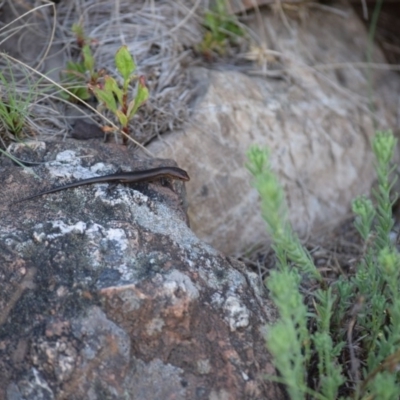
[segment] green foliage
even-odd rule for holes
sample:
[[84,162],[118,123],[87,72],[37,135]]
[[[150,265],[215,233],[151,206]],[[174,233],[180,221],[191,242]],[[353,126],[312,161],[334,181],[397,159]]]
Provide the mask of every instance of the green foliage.
[[[86,75],[87,70],[83,62],[78,62],[68,61],[66,70],[61,74],[61,78],[62,84],[67,90],[82,100],[86,100],[90,99],[91,95],[87,87],[86,80],[87,80]],[[61,96],[67,100],[71,102],[75,102],[77,100],[67,92],[61,92]]]
[[66,91],[61,93],[62,97],[71,102],[76,102],[76,97],[69,95],[71,93],[83,101],[91,99],[91,94],[87,86],[88,82],[93,85],[96,85],[101,74],[96,71],[95,66],[95,61],[90,46],[90,38],[86,37],[82,25],[78,24],[72,24],[72,31],[75,35],[78,46],[81,50],[81,61],[78,62],[68,61],[66,70],[61,75],[61,81],[63,85],[69,92]]
[[[137,111],[147,100],[149,96],[149,92],[146,86],[144,77],[134,75],[136,68],[134,61],[126,46],[122,46],[117,52],[115,58],[115,64],[123,79],[122,88],[113,77],[105,76],[103,87],[95,86],[90,87],[95,95],[117,118],[122,127],[123,132],[129,134],[128,127],[129,121],[133,118]],[[136,94],[134,99],[129,100],[129,85],[134,79],[138,81]],[[126,143],[126,139],[124,136],[124,143]]]
[[74,23],[72,26],[71,30],[75,35],[78,46],[81,48],[87,43],[90,39],[86,37],[82,24]]
[[275,360],[275,365],[281,373],[283,380],[292,399],[303,399],[306,392],[306,371],[303,366],[309,362],[310,354],[310,335],[307,329],[307,309],[303,302],[303,298],[299,292],[300,277],[296,270],[286,270],[280,272],[272,270],[267,286],[270,291],[272,298],[280,313],[281,317],[279,321],[274,325],[269,327],[267,337],[268,347]]
[[83,64],[84,69],[89,72],[92,81],[97,81],[98,76],[94,69],[95,67],[95,61],[93,56],[89,45],[85,44],[82,48]]
[[[286,384],[291,400],[311,398],[332,400],[349,398],[340,396],[343,387],[355,399],[398,399],[400,395],[400,382],[398,372],[400,365],[400,287],[399,283],[400,267],[400,255],[390,240],[390,233],[393,226],[391,210],[393,203],[389,198],[395,181],[390,178],[393,171],[390,165],[396,142],[391,132],[377,132],[373,144],[378,180],[377,190],[373,191],[375,204],[364,196],[355,199],[352,206],[356,216],[355,225],[365,243],[364,255],[358,264],[355,275],[348,277],[342,276],[330,286],[323,281],[306,250],[302,248],[287,219],[287,207],[284,200],[284,193],[270,167],[268,151],[253,147],[248,154],[249,162],[247,166],[253,176],[253,184],[260,193],[262,214],[272,239],[277,258],[278,271],[272,271],[266,285],[280,314],[278,322],[268,328],[267,346],[273,357],[282,378],[268,377]],[[302,280],[300,273],[317,280],[312,296],[313,310],[308,312],[300,289]],[[354,365],[360,365],[357,371],[349,370],[349,357]],[[359,350],[355,356],[354,342]],[[313,327],[312,333],[306,327]],[[361,376],[359,381],[354,374]],[[348,377],[355,379],[348,382]],[[314,386],[308,387],[311,381]]]
[[316,332],[312,335],[312,341],[314,344],[317,355],[320,390],[321,394],[327,399],[336,399],[339,388],[345,381],[341,368],[338,362],[338,358],[345,344],[341,339],[335,344],[331,335],[331,323],[334,305],[337,299],[336,295],[332,294],[332,287],[325,290],[317,290],[315,293],[316,322],[317,326]]
[[123,78],[124,82],[124,89],[125,91],[130,81],[132,75],[136,68],[136,66],[133,59],[126,46],[122,46],[116,53],[115,62],[117,69]]
[[29,109],[34,96],[35,89],[39,82],[32,85],[28,78],[28,91],[21,92],[18,88],[11,67],[9,67],[9,74],[10,78],[8,80],[0,71],[0,122],[6,130],[17,138],[21,137],[22,130],[26,123],[26,120],[30,114]]
[[273,172],[269,163],[269,154],[267,150],[263,150],[257,147],[251,147],[248,153],[248,157],[249,161],[246,166],[254,177],[253,184],[260,194],[261,198],[261,207],[262,215],[267,224],[267,228],[273,240],[274,248],[279,255],[279,267],[282,269],[288,269],[288,259],[301,270],[300,271],[321,281],[321,277],[312,260],[310,255],[303,247],[288,221],[288,213],[283,190],[279,183],[277,178]]
[[372,223],[375,216],[375,209],[372,203],[372,201],[364,196],[360,196],[360,197],[353,201],[352,206],[353,213],[357,216],[355,221],[355,225],[361,236],[365,241],[368,239],[369,234],[371,230]]
[[[62,96],[70,101],[76,101],[75,96],[84,101],[90,99],[93,93],[97,100],[105,106],[110,111],[114,114],[122,128],[122,131],[126,134],[123,138],[124,143],[126,144],[129,131],[129,122],[134,117],[138,110],[147,100],[149,96],[149,92],[144,77],[134,75],[136,66],[132,56],[128,51],[127,46],[123,46],[116,52],[115,59],[115,64],[118,71],[122,78],[122,85],[119,84],[116,79],[96,70],[94,58],[89,44],[90,39],[85,36],[82,26],[78,24],[74,24],[72,30],[76,36],[77,43],[81,49],[81,56],[82,60],[79,62],[68,61],[67,68],[61,76],[63,85],[68,91],[62,93]],[[133,81],[137,81],[137,89],[134,99],[129,99],[129,89],[130,85]]]
[[244,36],[244,31],[239,25],[236,17],[228,13],[226,5],[226,0],[216,0],[215,5],[213,8],[205,13],[204,21],[204,25],[206,32],[201,43],[200,43],[199,48],[200,52],[210,57],[211,53],[216,53],[223,56],[229,43],[234,44],[236,43],[238,37]]
[[72,32],[75,34],[77,43],[81,51],[81,60],[78,62],[68,61],[67,66],[61,75],[61,81],[63,85],[69,92],[66,91],[61,93],[62,97],[71,102],[76,102],[76,97],[69,95],[71,93],[83,101],[89,100],[92,96],[87,84],[96,85],[102,76],[102,72],[97,72],[95,66],[95,62],[90,45],[91,39],[87,37],[81,24],[72,24]]
[[373,151],[376,158],[376,169],[378,180],[378,189],[373,191],[374,196],[377,202],[377,217],[379,222],[376,227],[377,233],[377,245],[379,249],[391,246],[389,234],[393,227],[392,210],[393,203],[390,199],[390,193],[397,179],[397,178],[390,182],[390,177],[396,166],[390,167],[390,161],[393,156],[396,143],[396,141],[391,132],[378,132],[373,142]]

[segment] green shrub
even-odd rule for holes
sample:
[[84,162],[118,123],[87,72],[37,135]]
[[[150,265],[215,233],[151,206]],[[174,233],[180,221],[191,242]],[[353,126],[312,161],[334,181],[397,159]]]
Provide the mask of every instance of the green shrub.
[[[74,24],[72,30],[76,37],[76,41],[81,53],[81,61],[78,62],[68,61],[66,70],[61,75],[62,84],[65,89],[61,95],[66,99],[70,101],[89,100],[94,95],[99,102],[114,115],[120,125],[123,136],[123,143],[126,144],[129,136],[129,123],[135,115],[140,107],[146,102],[149,96],[149,92],[145,81],[145,77],[134,75],[136,66],[132,56],[129,52],[127,46],[120,47],[116,53],[115,58],[115,64],[118,71],[122,78],[121,84],[114,78],[105,74],[104,70],[98,71],[95,66],[95,62],[90,45],[91,39],[85,36],[82,25]],[[136,91],[134,98],[130,98],[130,84],[137,80]],[[105,132],[113,129],[105,128]]]
[[[272,271],[267,281],[267,287],[280,315],[279,320],[268,328],[266,343],[281,377],[269,376],[268,378],[285,384],[291,399],[317,399],[330,400],[351,398],[356,399],[400,399],[400,383],[398,371],[400,366],[400,306],[399,283],[400,256],[390,238],[390,233],[393,227],[391,193],[394,183],[390,178],[393,172],[390,164],[396,142],[391,132],[377,132],[373,144],[378,182],[377,189],[372,192],[376,206],[364,196],[355,199],[352,207],[356,216],[355,225],[365,244],[365,250],[353,276],[341,276],[333,283],[327,284],[315,266],[310,255],[302,245],[290,226],[283,191],[271,169],[268,151],[255,147],[249,150],[247,167],[253,176],[253,184],[260,193],[262,214],[272,240],[277,260],[277,270]],[[307,302],[301,288],[305,280],[314,280],[312,301]]]
[[244,30],[240,27],[236,16],[228,14],[226,0],[216,0],[214,7],[209,10],[205,13],[203,25],[205,29],[205,33],[202,42],[199,44],[198,49],[206,58],[211,58],[213,53],[216,53],[220,55],[224,55],[229,44],[236,44],[238,38],[244,36]]
[[1,71],[0,74],[0,123],[6,131],[16,139],[20,139],[23,134],[23,130],[30,115],[30,108],[32,105],[33,100],[37,93],[37,86],[39,85],[40,81],[33,83],[27,75],[26,80],[28,87],[27,89],[19,88],[16,81],[15,81],[11,66],[9,65],[7,78]]

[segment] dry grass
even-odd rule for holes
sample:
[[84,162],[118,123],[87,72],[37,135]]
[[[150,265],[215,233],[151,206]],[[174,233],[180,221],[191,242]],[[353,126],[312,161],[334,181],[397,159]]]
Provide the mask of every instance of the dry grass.
[[[145,74],[152,98],[140,113],[133,126],[134,137],[141,142],[146,142],[153,137],[166,131],[176,129],[187,120],[189,111],[188,105],[193,95],[190,82],[190,78],[186,72],[187,66],[193,64],[192,48],[199,40],[202,34],[199,16],[200,10],[199,0],[193,4],[183,1],[167,1],[156,5],[154,1],[136,2],[115,2],[93,0],[89,1],[76,0],[74,1],[62,1],[56,6],[49,4],[34,8],[27,2],[6,1],[4,6],[10,22],[0,27],[0,45],[8,54],[39,73],[47,74],[56,81],[67,60],[77,60],[79,53],[75,38],[71,30],[72,24],[79,22],[83,25],[86,35],[92,39],[97,68],[103,68],[111,73],[115,72],[114,57],[116,50],[123,44],[127,44],[137,63],[138,74]],[[31,105],[36,118],[29,121],[30,133],[65,135],[69,128],[71,120],[81,116],[89,116],[101,124],[100,116],[95,117],[87,108],[72,105],[59,98],[54,91],[38,94],[36,103]],[[27,72],[23,65],[13,62],[13,72],[18,81],[20,91],[25,87]],[[10,58],[3,53],[0,62],[0,68],[5,71]],[[53,85],[48,80],[44,80],[41,89]],[[31,43],[30,35],[35,37],[35,43]],[[36,49],[26,49],[32,44]]]
[[[254,10],[254,15],[260,20],[258,33],[246,28],[247,36],[238,47],[229,48],[225,57],[216,57],[211,65],[194,51],[204,35],[204,11],[209,8],[210,2],[206,0],[167,0],[160,2],[153,0],[134,1],[82,0],[61,1],[56,5],[50,1],[34,8],[32,0],[3,0],[2,5],[3,22],[0,26],[0,48],[5,52],[0,54],[0,70],[6,72],[11,55],[13,72],[18,82],[18,91],[30,91],[29,79],[39,79],[41,73],[50,78],[43,79],[31,108],[31,117],[27,119],[26,135],[57,135],[65,137],[77,118],[90,118],[99,125],[112,124],[107,113],[96,113],[95,109],[69,103],[59,97],[52,80],[59,82],[59,75],[68,60],[78,61],[79,49],[71,29],[73,23],[81,23],[87,36],[91,38],[97,69],[103,68],[110,73],[115,73],[114,58],[116,50],[123,44],[127,44],[137,63],[138,73],[145,75],[150,92],[150,99],[140,111],[131,126],[134,140],[144,144],[163,132],[178,130],[189,119],[192,103],[197,94],[189,69],[197,65],[204,65],[217,69],[233,68],[248,74],[267,77],[284,78],[290,68],[305,68],[364,108],[365,112],[369,112],[368,108],[360,97],[338,86],[329,76],[329,69],[348,68],[363,68],[367,66],[350,64],[313,66],[305,65],[294,58],[268,46],[266,37],[275,33],[265,31],[259,8]],[[275,16],[286,26],[288,33],[292,31],[290,19],[286,16],[284,1]],[[294,11],[302,18],[310,6],[317,7],[319,3],[307,2],[305,8]],[[325,12],[339,12],[332,7]],[[376,68],[386,67],[379,64]]]

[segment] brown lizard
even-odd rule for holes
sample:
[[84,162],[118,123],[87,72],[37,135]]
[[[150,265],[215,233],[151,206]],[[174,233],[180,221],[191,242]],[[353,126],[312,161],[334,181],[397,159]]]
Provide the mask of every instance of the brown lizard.
[[190,179],[187,172],[177,167],[160,167],[156,168],[127,172],[118,172],[107,175],[94,177],[55,187],[51,189],[43,191],[28,197],[18,200],[16,203],[36,198],[40,196],[60,191],[85,185],[104,182],[127,183],[135,183],[151,181],[163,178],[175,179],[185,181],[189,181]]

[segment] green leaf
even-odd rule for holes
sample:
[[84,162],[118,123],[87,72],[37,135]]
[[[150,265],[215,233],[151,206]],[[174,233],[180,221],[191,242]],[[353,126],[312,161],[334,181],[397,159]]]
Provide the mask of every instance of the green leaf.
[[213,13],[208,12],[205,16],[205,20],[204,25],[214,34],[216,34],[218,30],[218,22],[217,17],[215,17]]
[[128,50],[127,46],[122,46],[117,52],[115,56],[115,63],[117,68],[119,72],[122,76],[125,82],[129,80],[131,74],[135,71],[136,67],[132,57]]
[[230,22],[226,22],[223,26],[224,30],[225,30],[236,36],[244,36],[244,31],[239,27],[235,21],[228,21]]
[[77,63],[72,61],[68,61],[67,63],[67,67],[65,71],[66,74],[68,78],[72,78],[77,77],[82,78],[82,77],[86,71],[86,66],[82,63]]
[[135,103],[136,104],[134,99],[130,101],[128,105],[127,114],[130,120],[133,116],[134,116],[135,112],[133,112],[135,107]]
[[379,161],[386,164],[389,163],[393,156],[394,151],[397,141],[393,135],[391,131],[378,131],[375,136],[373,140],[373,150],[376,157]]
[[89,45],[84,45],[82,49],[83,59],[84,59],[83,64],[86,70],[88,71],[92,74],[94,71],[94,69],[95,61],[93,56]]
[[128,114],[130,120],[134,115],[135,115],[139,107],[144,104],[147,100],[149,96],[149,92],[147,87],[146,87],[144,75],[139,78],[139,81],[137,93],[134,101],[129,104],[130,112],[128,109]]
[[98,100],[104,103],[109,110],[111,110],[115,115],[117,112],[117,105],[114,96],[113,92],[95,87],[93,90],[95,95]]
[[384,275],[385,279],[389,280],[389,281],[394,279],[397,280],[397,276],[399,271],[399,263],[400,265],[399,253],[387,247],[385,247],[379,252],[378,257],[378,261],[381,266],[382,270],[384,271]]
[[78,97],[83,100],[87,100],[90,99],[91,96],[87,88],[85,87],[79,87],[75,89],[75,93],[74,94]]
[[119,88],[117,83],[115,79],[109,76],[105,76],[104,90],[114,94],[117,98],[119,104],[123,104],[123,91]]
[[74,23],[71,29],[74,34],[79,37],[82,38],[84,37],[84,31],[82,25],[78,24],[79,23]]
[[117,110],[116,113],[115,113],[119,121],[122,126],[122,127],[126,127],[128,124],[128,118],[121,110]]
[[[73,94],[78,97],[82,100],[86,100],[90,99],[91,95],[87,88],[84,86],[76,86],[72,87],[68,86],[65,86],[65,90],[66,89]],[[78,101],[67,92],[63,90],[60,94],[61,97],[71,102],[75,102]]]

